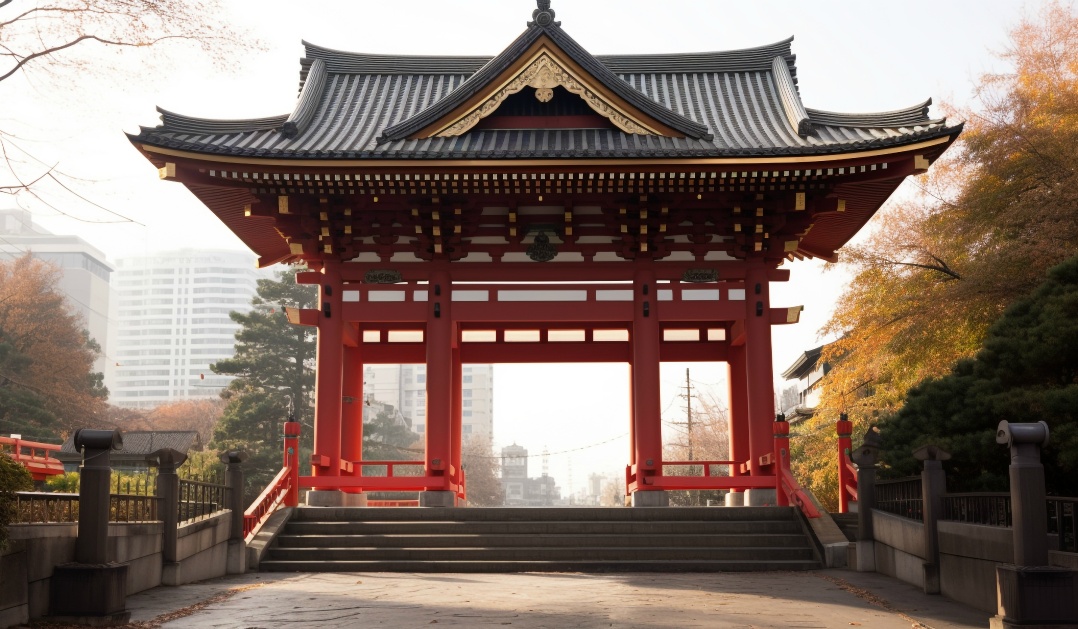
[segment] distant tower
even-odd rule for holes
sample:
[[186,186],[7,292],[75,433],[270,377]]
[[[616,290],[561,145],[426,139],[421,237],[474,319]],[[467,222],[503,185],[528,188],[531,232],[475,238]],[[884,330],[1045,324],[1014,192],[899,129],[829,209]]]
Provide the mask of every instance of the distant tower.
[[549,477],[549,450],[545,445],[542,454],[542,477]]

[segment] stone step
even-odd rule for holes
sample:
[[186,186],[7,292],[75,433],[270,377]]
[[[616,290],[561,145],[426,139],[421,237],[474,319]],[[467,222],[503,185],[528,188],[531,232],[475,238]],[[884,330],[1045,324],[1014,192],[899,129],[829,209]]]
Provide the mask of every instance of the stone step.
[[335,548],[358,547],[386,548],[459,547],[520,547],[524,546],[567,547],[578,546],[681,547],[720,548],[760,546],[783,548],[804,547],[807,542],[803,534],[780,533],[769,534],[756,532],[749,534],[676,534],[657,536],[648,535],[632,536],[593,534],[538,535],[522,534],[474,534],[468,533],[440,535],[385,534],[357,536],[353,535],[300,535],[285,533],[278,536],[276,544],[281,548]]
[[293,514],[293,521],[317,521],[321,522],[344,521],[350,522],[413,521],[456,521],[460,522],[483,521],[487,522],[502,521],[623,521],[649,522],[689,520],[698,522],[711,521],[775,520],[786,521],[795,517],[792,507],[740,507],[734,508],[712,507],[636,508],[447,508],[337,508],[299,507]]
[[643,535],[705,534],[724,533],[728,534],[779,533],[801,534],[802,530],[800,523],[794,520],[768,520],[764,521],[712,522],[678,521],[639,522],[623,521],[406,521],[354,522],[340,521],[324,522],[298,521],[289,523],[286,532],[299,535],[367,535],[391,534],[428,535],[466,534],[576,534]]
[[313,561],[317,560],[334,562],[377,561],[437,561],[441,562],[486,561],[502,562],[507,561],[671,561],[759,561],[811,561],[814,557],[811,548],[770,548],[762,547],[716,548],[672,547],[649,548],[608,546],[604,547],[517,547],[492,548],[474,547],[460,548],[450,547],[442,548],[277,548],[271,557],[275,561]]
[[772,561],[762,560],[736,561],[722,560],[704,561],[696,560],[674,561],[668,560],[646,561],[430,561],[284,561],[269,559],[260,562],[260,570],[279,572],[424,572],[457,573],[570,572],[599,573],[604,572],[709,572],[798,571],[820,569],[818,561]]

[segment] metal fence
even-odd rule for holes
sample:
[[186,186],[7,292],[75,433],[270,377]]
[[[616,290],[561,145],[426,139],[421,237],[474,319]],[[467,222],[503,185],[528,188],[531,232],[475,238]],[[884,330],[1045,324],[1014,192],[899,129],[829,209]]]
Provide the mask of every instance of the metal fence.
[[226,493],[227,489],[220,475],[214,472],[208,473],[187,473],[180,478],[178,499],[179,513],[178,520],[182,522],[206,516],[225,508]]
[[902,479],[877,481],[875,488],[875,509],[923,522],[923,506],[922,481],[920,477],[909,477]]
[[157,508],[158,504],[154,476],[146,475],[135,477],[115,477],[111,490],[109,520],[113,522],[145,522],[158,520]]
[[1074,553],[1078,551],[1078,498],[1070,498],[1049,496],[1047,500],[1048,516],[1048,530],[1050,534],[1054,534],[1058,536],[1057,550]]
[[946,520],[1000,527],[1010,527],[1012,523],[1011,503],[1009,493],[982,493],[944,494],[942,498],[942,509],[941,520]]
[[79,513],[79,495],[74,493],[24,492],[16,492],[14,524],[41,523],[72,523],[77,522]]

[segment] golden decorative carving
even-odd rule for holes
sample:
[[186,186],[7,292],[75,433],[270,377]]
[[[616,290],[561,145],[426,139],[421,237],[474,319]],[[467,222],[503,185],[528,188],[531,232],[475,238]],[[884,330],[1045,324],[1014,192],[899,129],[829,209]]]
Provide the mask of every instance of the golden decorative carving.
[[506,98],[528,87],[536,88],[536,98],[545,103],[553,97],[553,88],[559,86],[581,97],[590,108],[600,115],[608,119],[617,127],[626,133],[648,135],[657,135],[632,119],[600,96],[565,69],[549,53],[543,52],[509,82],[474,109],[448,127],[437,133],[436,137],[456,137],[468,131],[484,118],[494,113]]

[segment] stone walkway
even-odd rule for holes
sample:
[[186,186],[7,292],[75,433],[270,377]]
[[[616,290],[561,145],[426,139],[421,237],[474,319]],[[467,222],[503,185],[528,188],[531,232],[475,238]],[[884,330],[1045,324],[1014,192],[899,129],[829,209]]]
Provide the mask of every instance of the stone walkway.
[[988,627],[988,615],[880,575],[836,570],[813,572],[673,574],[393,574],[389,573],[251,574],[177,587],[160,587],[128,598],[133,627],[197,628],[370,627],[410,628],[424,626],[584,629],[617,627],[658,628],[845,628],[862,626],[883,629]]

